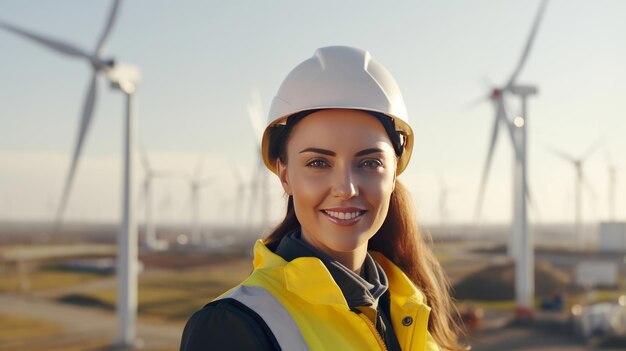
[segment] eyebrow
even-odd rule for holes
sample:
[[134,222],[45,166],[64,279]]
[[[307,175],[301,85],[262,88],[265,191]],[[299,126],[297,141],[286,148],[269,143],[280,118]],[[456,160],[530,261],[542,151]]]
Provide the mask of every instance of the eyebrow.
[[[311,152],[318,153],[330,156],[336,156],[336,153],[330,150],[323,149],[310,147],[310,148],[303,149],[300,153]],[[374,153],[384,153],[384,150],[383,150],[379,148],[369,148],[360,151],[355,154],[356,157],[358,157]]]

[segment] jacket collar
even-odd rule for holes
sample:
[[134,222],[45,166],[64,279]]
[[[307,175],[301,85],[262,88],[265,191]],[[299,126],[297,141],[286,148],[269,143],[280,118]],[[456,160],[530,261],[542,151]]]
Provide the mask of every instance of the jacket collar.
[[[348,304],[341,290],[321,260],[314,257],[299,257],[289,262],[267,248],[262,240],[258,240],[255,245],[253,263],[255,271],[279,269],[283,270],[285,288],[307,301],[314,304],[322,304],[331,305],[343,309],[349,309]],[[370,252],[375,261],[379,263],[387,276],[390,292],[398,298],[411,303],[425,303],[423,295],[400,269],[383,255],[377,252]]]
[[385,273],[369,254],[366,255],[361,276],[352,271],[336,260],[306,242],[302,239],[300,230],[297,229],[287,235],[281,240],[276,249],[271,250],[276,254],[289,261],[302,257],[315,257],[321,260],[324,265],[331,275],[334,281],[340,288],[350,308],[361,306],[371,306],[376,309],[378,300],[387,289],[387,279]]
[[394,264],[394,263],[381,253],[376,251],[370,251],[370,253],[375,260],[380,264],[387,275],[389,282],[389,288],[392,293],[397,296],[403,296],[412,300],[420,304],[426,304],[426,300],[423,294],[413,283],[399,267]]

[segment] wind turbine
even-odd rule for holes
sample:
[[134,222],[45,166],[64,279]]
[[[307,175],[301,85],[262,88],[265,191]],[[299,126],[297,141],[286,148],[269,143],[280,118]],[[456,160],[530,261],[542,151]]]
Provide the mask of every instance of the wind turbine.
[[608,202],[609,216],[608,220],[614,223],[616,219],[615,214],[615,202],[616,180],[617,168],[613,162],[609,152],[606,152],[607,164],[608,164],[607,168],[609,181],[608,190]]
[[201,237],[199,221],[200,195],[200,190],[210,184],[210,178],[202,178],[202,173],[204,164],[204,160],[200,160],[197,165],[194,174],[188,178],[190,189],[191,226],[191,243],[195,245],[200,245],[201,241]]
[[[265,171],[265,167],[261,155],[261,143],[263,132],[263,111],[261,99],[258,90],[253,89],[252,94],[252,99],[247,108],[249,119],[257,140],[256,151],[258,160],[256,173],[252,178],[250,186],[250,191],[248,219],[249,223],[252,221],[252,213],[255,208],[261,208],[261,224],[264,228],[269,220],[269,215],[270,201],[268,192],[267,175]],[[257,202],[259,193],[261,193],[261,202],[260,207]]]
[[246,182],[239,170],[239,169],[234,166],[231,168],[236,184],[235,198],[233,204],[234,213],[234,217],[235,224],[240,217],[241,217],[241,213],[240,208],[244,208],[244,200],[245,194]]
[[[512,237],[510,244],[510,249],[516,262],[515,283],[517,308],[516,312],[519,317],[529,317],[532,313],[534,290],[534,258],[532,238],[528,230],[527,201],[529,194],[527,178],[526,139],[526,122],[528,117],[526,113],[526,100],[529,95],[537,94],[536,87],[517,85],[517,79],[521,72],[528,57],[546,7],[548,0],[543,0],[539,7],[527,41],[517,65],[509,78],[503,86],[493,88],[488,96],[494,106],[495,114],[490,143],[486,160],[481,179],[475,215],[477,219],[479,217],[490,167],[500,126],[504,126],[512,143],[515,158],[514,177],[514,215]],[[519,95],[522,99],[523,115],[513,121],[509,118],[505,101],[505,94]]]
[[176,176],[173,172],[158,171],[153,168],[152,167],[147,154],[144,148],[140,147],[142,165],[144,169],[143,192],[143,196],[145,208],[145,245],[148,250],[159,251],[167,249],[167,242],[156,239],[155,222],[154,218],[152,215],[154,207],[153,200],[153,181],[158,178],[166,178]]
[[560,158],[572,164],[576,173],[575,192],[575,236],[580,250],[584,248],[584,240],[582,228],[582,187],[584,183],[587,186],[589,191],[593,194],[593,191],[588,181],[584,175],[583,167],[586,160],[590,157],[600,144],[601,140],[599,140],[593,144],[579,157],[575,157],[565,152],[554,148],[550,148],[551,152]]
[[122,220],[118,245],[118,302],[117,306],[118,320],[118,342],[121,347],[133,346],[136,339],[137,287],[138,262],[137,257],[137,230],[133,212],[134,202],[132,178],[134,169],[134,138],[135,134],[134,117],[134,94],[140,78],[140,73],[137,67],[119,63],[110,58],[103,58],[105,47],[116,19],[121,0],[114,0],[106,24],[93,52],[89,52],[71,44],[23,29],[0,20],[0,28],[44,46],[58,53],[71,57],[86,60],[92,68],[92,72],[83,106],[77,138],[68,174],[64,186],[56,217],[60,224],[68,202],[83,145],[91,123],[97,95],[97,80],[99,75],[104,74],[108,79],[112,87],[120,90],[126,97],[123,170]]

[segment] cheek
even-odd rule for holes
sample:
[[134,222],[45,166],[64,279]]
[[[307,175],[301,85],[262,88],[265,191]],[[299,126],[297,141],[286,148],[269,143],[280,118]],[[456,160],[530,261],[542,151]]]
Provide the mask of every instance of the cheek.
[[394,188],[393,175],[383,177],[383,179],[370,179],[364,182],[362,189],[365,197],[372,207],[378,209],[378,214],[383,221],[386,216],[389,206],[390,198]]
[[323,200],[328,188],[328,182],[326,178],[322,176],[309,174],[306,172],[299,171],[296,167],[290,174],[292,175],[291,187],[292,195],[294,199],[294,202],[309,206],[314,206]]
[[359,182],[362,189],[371,195],[375,195],[381,197],[389,196],[393,190],[394,184],[394,176],[390,173],[382,174],[375,176],[370,175],[361,177]]

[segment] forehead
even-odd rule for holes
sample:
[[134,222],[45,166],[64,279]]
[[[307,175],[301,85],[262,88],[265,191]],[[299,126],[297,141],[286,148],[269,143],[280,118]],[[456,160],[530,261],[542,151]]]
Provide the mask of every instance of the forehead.
[[295,125],[289,137],[287,148],[293,147],[310,146],[323,147],[331,150],[338,149],[356,149],[361,150],[365,148],[378,147],[385,149],[393,150],[391,141],[381,122],[375,117],[363,111],[342,109],[329,109],[316,112],[304,118]]

